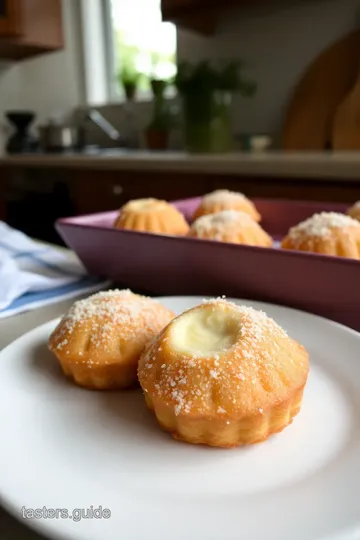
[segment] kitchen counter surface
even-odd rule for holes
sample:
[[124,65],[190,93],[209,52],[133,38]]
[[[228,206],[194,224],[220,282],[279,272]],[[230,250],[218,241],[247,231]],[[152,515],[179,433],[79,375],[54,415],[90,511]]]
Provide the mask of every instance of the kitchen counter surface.
[[123,151],[115,149],[103,153],[77,154],[25,154],[0,157],[0,167],[52,168],[50,167],[78,169],[139,171],[211,174],[235,176],[253,176],[295,178],[314,180],[338,180],[360,181],[360,152],[328,153],[273,152],[263,153],[235,153],[220,155],[192,155],[180,152]]

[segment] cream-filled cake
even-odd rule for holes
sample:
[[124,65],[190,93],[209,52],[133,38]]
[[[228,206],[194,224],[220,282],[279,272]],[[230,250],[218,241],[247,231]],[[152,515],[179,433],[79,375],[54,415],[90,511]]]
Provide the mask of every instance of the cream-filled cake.
[[299,411],[309,371],[308,354],[304,348],[287,335],[285,331],[264,313],[245,306],[239,306],[222,299],[214,299],[187,311],[173,320],[144,352],[139,362],[138,375],[148,407],[153,410],[162,428],[171,433],[174,438],[191,443],[223,447],[229,447],[260,442],[285,428]]
[[178,319],[177,323],[172,326],[169,335],[174,351],[184,354],[191,355],[215,355],[220,354],[234,345],[238,337],[241,330],[239,321],[232,311],[202,309],[190,311]]

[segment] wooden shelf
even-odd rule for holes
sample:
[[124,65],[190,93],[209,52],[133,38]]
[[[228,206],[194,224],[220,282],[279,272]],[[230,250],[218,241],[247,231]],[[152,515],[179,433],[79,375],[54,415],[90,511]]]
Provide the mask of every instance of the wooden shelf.
[[64,47],[62,16],[62,5],[61,0],[2,0],[1,4],[0,19],[0,58],[18,60],[58,50]]

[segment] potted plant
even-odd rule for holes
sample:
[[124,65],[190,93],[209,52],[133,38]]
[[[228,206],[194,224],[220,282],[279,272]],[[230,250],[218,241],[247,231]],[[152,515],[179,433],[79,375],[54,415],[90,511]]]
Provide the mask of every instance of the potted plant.
[[145,135],[148,148],[154,150],[165,150],[168,146],[168,140],[170,131],[173,124],[172,113],[165,97],[165,91],[169,83],[167,81],[159,79],[151,79],[150,83],[153,95],[153,112],[151,120],[145,132]]
[[256,93],[256,85],[253,81],[245,80],[241,75],[242,64],[238,62],[229,62],[217,68],[212,66],[209,61],[203,61],[196,65],[185,62],[180,64],[174,82],[182,101],[185,138],[186,148],[192,152],[221,152],[230,151],[233,145],[232,136],[230,107],[233,95],[236,91],[248,98]]
[[133,66],[129,64],[125,64],[119,72],[118,75],[118,80],[119,84],[123,87],[126,97],[128,101],[133,101],[136,96],[136,92],[140,82],[142,74],[136,70]]

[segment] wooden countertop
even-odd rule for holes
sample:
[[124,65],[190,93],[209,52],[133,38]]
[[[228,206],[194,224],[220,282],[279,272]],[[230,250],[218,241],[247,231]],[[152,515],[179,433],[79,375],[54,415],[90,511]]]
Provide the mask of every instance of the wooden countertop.
[[328,153],[277,152],[257,153],[238,153],[211,155],[193,155],[182,152],[121,151],[116,149],[102,154],[32,154],[16,155],[0,157],[0,167],[57,168],[138,171],[190,173],[213,175],[280,177],[308,179],[360,181],[360,152]]

